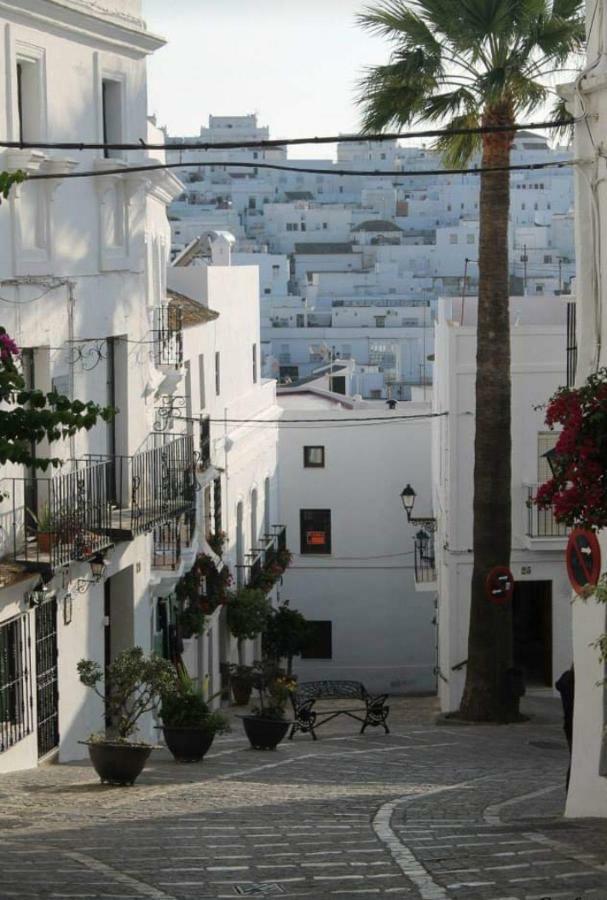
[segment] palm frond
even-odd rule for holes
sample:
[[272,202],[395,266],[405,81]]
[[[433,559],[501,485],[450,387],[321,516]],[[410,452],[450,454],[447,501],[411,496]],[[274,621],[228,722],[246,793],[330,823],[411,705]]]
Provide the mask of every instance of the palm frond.
[[[563,98],[558,97],[551,106],[550,115],[552,121],[557,121],[566,120],[571,118],[571,114],[567,106],[567,101]],[[560,140],[564,140],[569,144],[572,142],[574,133],[574,125],[572,124],[561,126],[555,129],[553,133],[554,137]]]
[[[439,151],[446,166],[450,168],[458,168],[466,166],[471,158],[480,150],[483,137],[479,134],[450,134],[446,133],[435,141],[434,148]],[[461,129],[478,128],[480,124],[479,114],[473,111],[452,118],[447,129]]]

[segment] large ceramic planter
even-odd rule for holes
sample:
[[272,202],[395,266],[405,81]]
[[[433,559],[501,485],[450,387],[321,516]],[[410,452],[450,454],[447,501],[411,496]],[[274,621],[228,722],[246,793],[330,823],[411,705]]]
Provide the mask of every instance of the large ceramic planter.
[[166,745],[177,762],[199,762],[211,747],[215,734],[202,728],[190,727],[171,727],[163,726],[163,734]]
[[264,719],[254,716],[242,716],[243,723],[245,732],[252,747],[258,750],[275,750],[277,745],[285,736],[288,730],[290,723],[287,721],[272,719]]
[[246,706],[249,702],[252,690],[252,685],[249,679],[241,679],[235,676],[231,676],[230,682],[235,704],[239,706]]
[[151,745],[105,742],[92,742],[88,744],[91,762],[102,783],[117,785],[132,785],[140,774],[143,769],[152,749]]

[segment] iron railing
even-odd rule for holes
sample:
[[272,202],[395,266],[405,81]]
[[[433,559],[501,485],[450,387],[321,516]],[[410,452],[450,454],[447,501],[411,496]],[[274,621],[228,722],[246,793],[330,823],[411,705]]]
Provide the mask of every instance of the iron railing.
[[34,728],[31,663],[30,618],[26,613],[0,625],[0,754],[33,732]]
[[0,490],[6,495],[0,515],[0,555],[35,567],[55,569],[75,561],[86,559],[111,545],[108,536],[111,524],[111,508],[108,495],[109,465],[108,461],[74,460],[69,463],[70,471],[60,473],[50,478],[4,478],[0,484]]
[[280,525],[272,525],[273,532],[264,535],[260,542],[261,546],[252,549],[247,556],[247,562],[236,566],[237,571],[244,572],[244,576],[239,576],[239,580],[247,585],[255,585],[262,573],[274,560],[279,552],[287,549],[286,526]]
[[435,557],[434,539],[433,535],[426,532],[423,537],[416,537],[414,541],[414,557],[415,577],[416,583],[433,583],[437,581],[437,575]]
[[36,684],[38,756],[43,757],[57,747],[59,742],[58,691],[58,655],[57,632],[57,601],[55,597],[36,607],[35,615],[36,629]]
[[566,363],[567,367],[567,387],[573,387],[575,383],[578,350],[577,346],[576,323],[576,304],[572,302],[567,302],[567,318],[566,316],[567,327]]
[[188,511],[193,504],[198,485],[195,475],[196,463],[193,434],[176,435],[153,433],[148,437],[148,448],[132,456],[116,455],[106,458],[110,466],[111,494],[114,498],[111,513],[110,533],[119,539],[123,539],[150,531],[156,526]]
[[565,537],[568,535],[569,527],[556,521],[552,509],[543,509],[539,508],[534,504],[533,499],[537,493],[538,485],[527,485],[527,507],[528,511],[527,532],[527,536],[534,538],[542,538]]
[[157,366],[174,366],[178,369],[183,363],[183,339],[182,310],[173,306],[164,305],[154,308],[154,322],[153,335],[155,362]]
[[178,517],[156,526],[153,532],[153,546],[152,567],[159,569],[168,569],[173,571],[177,569],[180,563],[183,549],[190,546],[194,535],[196,520],[196,510],[194,506],[190,510]]

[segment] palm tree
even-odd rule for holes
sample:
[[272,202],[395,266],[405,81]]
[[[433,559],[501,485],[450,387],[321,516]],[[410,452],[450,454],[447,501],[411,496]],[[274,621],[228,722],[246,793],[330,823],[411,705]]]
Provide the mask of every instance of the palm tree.
[[[383,0],[357,17],[363,27],[390,40],[394,47],[388,63],[367,70],[360,84],[364,132],[370,133],[420,122],[442,122],[448,130],[484,126],[510,126],[548,100],[550,75],[561,70],[569,56],[583,48],[584,26],[581,0]],[[506,670],[512,665],[512,613],[510,603],[499,607],[486,601],[485,580],[493,566],[510,564],[511,534],[511,414],[508,233],[510,190],[508,171],[482,171],[480,178],[478,275],[478,304],[474,489],[473,566],[467,674],[460,714],[470,720],[504,721],[513,713],[505,697]],[[480,149],[483,169],[502,169],[509,165],[513,131],[442,136],[437,143],[447,166],[464,166]],[[556,103],[555,111],[562,114],[562,104]]]

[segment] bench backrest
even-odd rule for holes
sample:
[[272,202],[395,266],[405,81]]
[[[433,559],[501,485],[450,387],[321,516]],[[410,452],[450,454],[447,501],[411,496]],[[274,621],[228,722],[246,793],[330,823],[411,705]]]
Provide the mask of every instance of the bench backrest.
[[296,691],[293,696],[295,703],[302,703],[308,700],[325,698],[329,699],[334,698],[347,698],[364,699],[368,696],[365,688],[363,684],[357,681],[341,680],[322,680],[299,683]]

